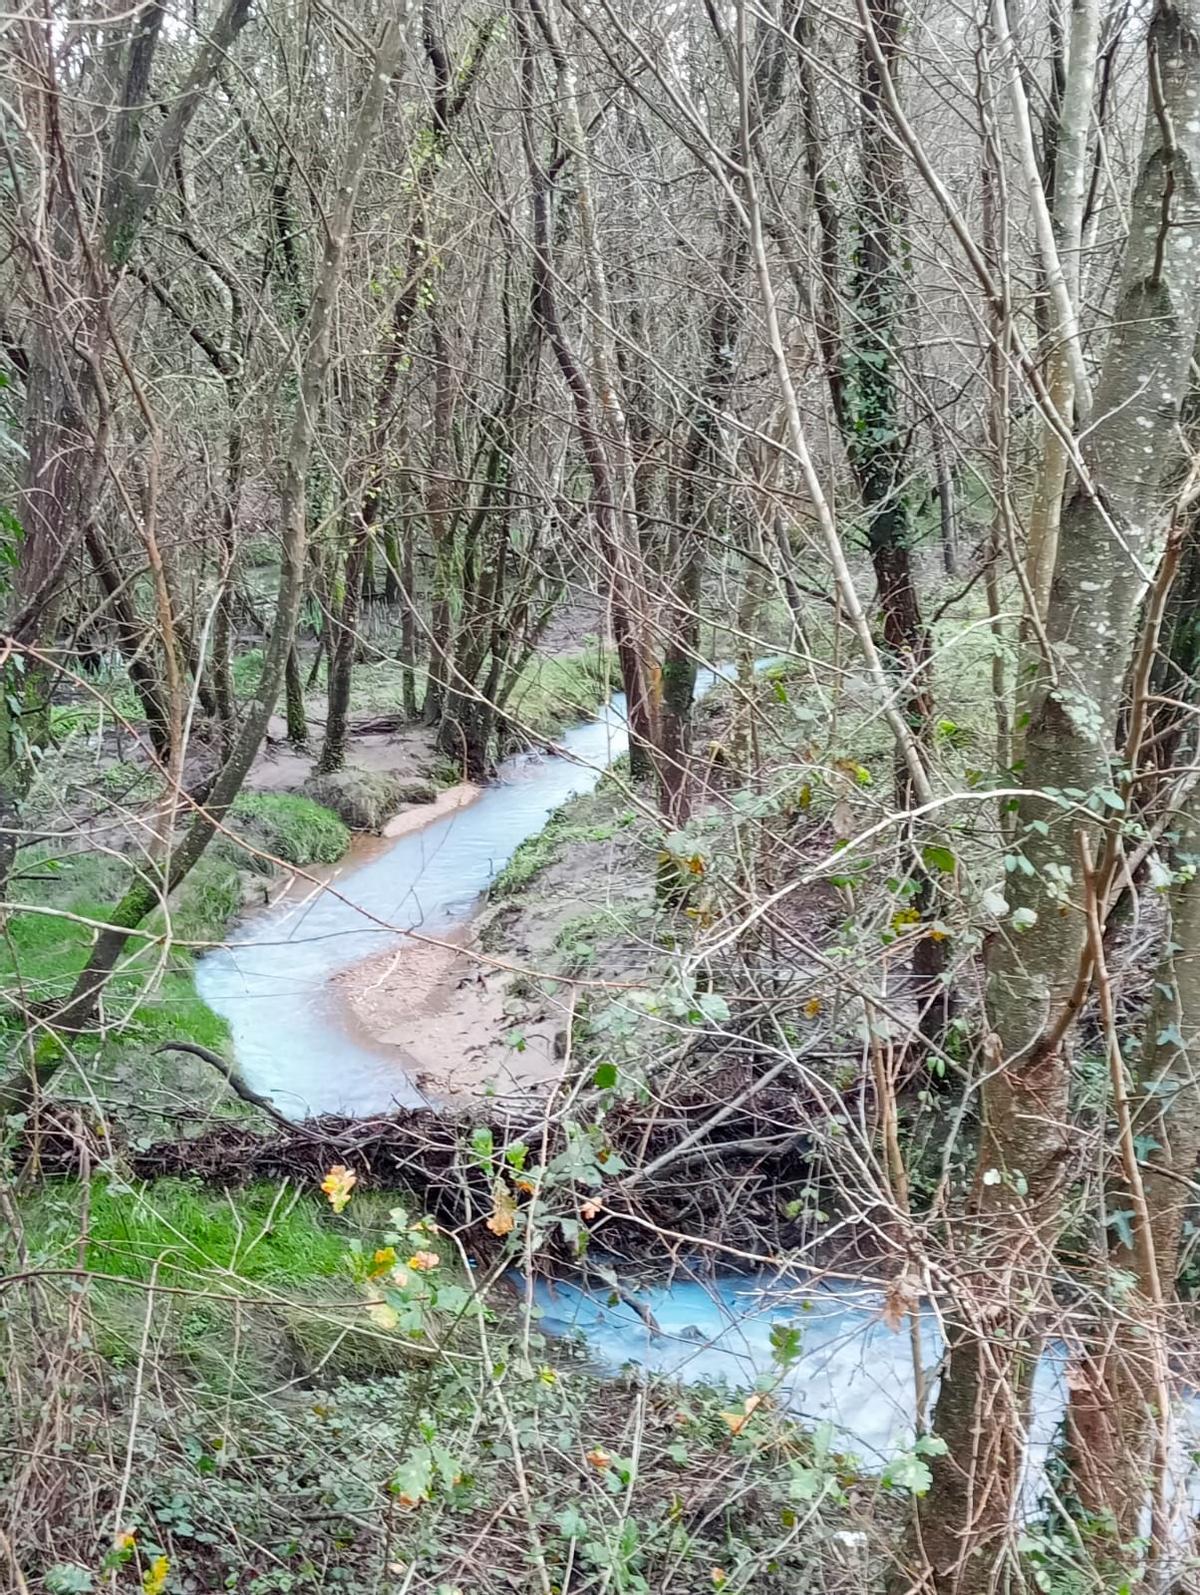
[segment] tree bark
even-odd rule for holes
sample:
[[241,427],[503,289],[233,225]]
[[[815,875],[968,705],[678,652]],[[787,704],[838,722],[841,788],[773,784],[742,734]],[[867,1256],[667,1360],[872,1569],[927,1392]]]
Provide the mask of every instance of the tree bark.
[[[1027,928],[997,934],[987,961],[988,1033],[975,1178],[957,1261],[958,1280],[949,1312],[949,1354],[933,1421],[947,1452],[935,1461],[933,1490],[920,1502],[907,1562],[932,1589],[971,1595],[989,1588],[997,1556],[1013,1524],[1024,1424],[1040,1342],[1038,1329],[1063,1218],[1062,1190],[1070,1167],[1070,1061],[1065,1047],[1080,970],[1086,968],[1086,924],[1080,897],[1077,835],[1092,836],[1113,784],[1112,749],[1120,696],[1132,649],[1131,620],[1161,537],[1161,488],[1186,387],[1200,304],[1200,124],[1193,109],[1200,96],[1200,0],[1157,0],[1147,36],[1150,104],[1122,280],[1084,456],[1095,493],[1077,485],[1063,517],[1045,630],[1059,666],[1059,683],[1037,682],[1028,732],[1025,780],[1035,794],[1020,803],[1014,842],[1030,868],[1010,875],[1009,902]],[[1092,808],[1060,795],[1069,790],[1089,795]]]

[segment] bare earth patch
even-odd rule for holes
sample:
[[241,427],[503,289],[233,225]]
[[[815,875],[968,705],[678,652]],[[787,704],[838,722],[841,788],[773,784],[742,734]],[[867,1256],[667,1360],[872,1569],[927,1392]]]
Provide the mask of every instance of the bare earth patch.
[[504,971],[491,971],[470,952],[465,929],[438,943],[409,939],[402,947],[379,955],[337,975],[333,982],[346,1004],[352,1028],[378,1045],[399,1048],[422,1090],[440,1097],[502,1095],[543,1085],[556,1078],[563,1064],[555,1055],[555,1039],[566,1023],[566,1012],[520,1023],[510,1014],[505,990],[511,977]]

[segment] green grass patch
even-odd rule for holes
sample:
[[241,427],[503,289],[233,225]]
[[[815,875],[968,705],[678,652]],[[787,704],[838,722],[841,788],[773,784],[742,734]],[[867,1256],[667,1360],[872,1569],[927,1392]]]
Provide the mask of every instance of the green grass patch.
[[617,831],[633,823],[635,816],[631,810],[616,814],[602,812],[609,806],[606,793],[599,793],[572,800],[553,813],[542,831],[522,842],[492,883],[490,894],[493,900],[516,896],[522,892],[570,847],[611,840]]
[[[357,1213],[352,1221],[334,1221],[322,1199],[291,1187],[251,1186],[231,1196],[190,1181],[170,1179],[135,1187],[104,1180],[93,1181],[89,1194],[87,1221],[87,1267],[97,1273],[145,1282],[156,1269],[161,1283],[183,1284],[195,1276],[217,1272],[249,1282],[304,1285],[313,1280],[345,1273],[348,1238],[360,1227]],[[46,1188],[24,1212],[29,1249],[45,1261],[73,1254],[81,1220],[81,1193],[75,1184]]]
[[368,1377],[397,1372],[411,1357],[403,1338],[379,1333],[368,1320],[352,1253],[371,1256],[389,1225],[389,1211],[403,1200],[398,1192],[357,1193],[344,1215],[333,1215],[322,1195],[285,1182],[226,1192],[180,1178],[133,1186],[99,1178],[89,1185],[85,1210],[81,1187],[73,1181],[40,1187],[23,1206],[24,1241],[34,1266],[50,1269],[77,1266],[80,1233],[85,1234],[85,1261],[93,1277],[88,1293],[90,1333],[96,1350],[116,1366],[129,1364],[137,1351],[150,1281],[160,1290],[154,1315],[155,1355],[189,1363],[209,1386],[256,1390],[320,1368],[333,1375]]
[[[227,1025],[197,997],[193,977],[193,953],[173,942],[203,943],[220,941],[242,902],[240,876],[230,861],[206,853],[173,897],[169,916],[161,911],[149,918],[144,928],[154,936],[168,939],[165,957],[163,941],[132,937],[126,958],[105,988],[103,1018],[116,1048],[136,1042],[151,1046],[182,1037],[219,1050],[228,1039]],[[31,910],[9,914],[0,937],[0,1026],[21,1030],[30,1008],[65,999],[86,962],[96,934],[133,878],[132,862],[120,856],[84,852],[54,857],[43,851],[23,857],[14,880],[14,895]],[[89,1037],[74,1048],[83,1055],[94,1055],[99,1045]]]
[[528,664],[513,689],[505,708],[513,737],[518,743],[524,736],[547,737],[556,735],[573,722],[590,715],[622,686],[616,652],[595,643],[576,654],[559,657],[535,656]]
[[257,647],[232,657],[230,665],[230,673],[235,693],[240,697],[249,697],[257,690],[261,680],[263,657],[263,650]]
[[[350,831],[338,815],[309,797],[297,794],[243,792],[234,803],[229,828],[263,853],[297,866],[334,863],[343,856],[350,843]],[[220,850],[224,855],[255,870],[270,872],[271,861],[246,852],[233,837],[221,837]]]

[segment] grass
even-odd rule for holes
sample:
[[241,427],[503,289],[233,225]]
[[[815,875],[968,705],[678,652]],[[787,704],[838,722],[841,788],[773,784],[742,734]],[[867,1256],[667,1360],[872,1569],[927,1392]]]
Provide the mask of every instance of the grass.
[[[244,901],[239,867],[252,857],[232,838],[218,838],[173,895],[167,911],[158,910],[143,928],[159,941],[132,938],[125,963],[105,990],[105,1018],[108,1029],[119,1033],[119,1045],[154,1046],[173,1039],[187,1039],[220,1051],[228,1039],[227,1025],[195,994],[193,959],[204,946],[221,942]],[[12,885],[18,902],[52,912],[15,912],[7,918],[0,947],[0,998],[9,1028],[22,1028],[29,1007],[64,999],[87,960],[95,934],[133,878],[133,863],[124,856],[88,850],[55,856],[40,848],[24,851]],[[346,850],[350,834],[337,816],[307,798],[284,794],[244,794],[234,806],[234,820],[244,822],[245,837],[266,852],[297,865],[332,862]]]
[[[334,863],[343,855],[350,843],[350,832],[341,819],[329,809],[305,796],[285,793],[253,793],[243,792],[233,806],[231,828],[261,851],[287,863],[299,866]],[[247,853],[231,838],[222,838],[222,842],[236,860],[255,870],[270,871],[271,862]]]
[[70,1180],[39,1188],[22,1207],[24,1240],[32,1265],[48,1269],[77,1266],[80,1234],[86,1235],[85,1260],[93,1279],[87,1295],[91,1337],[101,1356],[119,1368],[135,1356],[150,1282],[161,1292],[154,1318],[156,1355],[188,1363],[207,1385],[227,1386],[232,1378],[248,1392],[323,1366],[329,1373],[367,1377],[398,1371],[412,1356],[402,1339],[381,1334],[369,1324],[355,1275],[354,1250],[372,1255],[401,1196],[387,1192],[357,1193],[344,1215],[334,1216],[322,1196],[287,1183],[254,1185],[234,1193],[217,1191],[193,1181],[171,1178],[134,1186],[101,1177],[84,1189]]
[[560,734],[571,723],[591,715],[622,685],[615,651],[593,644],[576,654],[550,657],[538,655],[531,659],[514,687],[506,706],[506,716],[517,736],[550,737]]
[[378,831],[405,803],[434,801],[437,794],[436,784],[431,780],[401,777],[390,772],[347,767],[337,772],[312,776],[306,784],[315,799],[335,812],[345,824],[358,831]]
[[[145,1282],[156,1269],[163,1284],[185,1285],[191,1277],[216,1272],[248,1282],[302,1285],[316,1279],[345,1274],[350,1223],[335,1223],[315,1197],[290,1189],[257,1184],[238,1193],[236,1199],[186,1180],[160,1180],[149,1186],[130,1187],[116,1181],[96,1180],[88,1193],[86,1266],[97,1273]],[[82,1215],[82,1193],[76,1184],[46,1188],[24,1212],[30,1251],[49,1260],[73,1253]]]
[[[23,1029],[29,1007],[64,999],[87,960],[98,924],[106,922],[114,904],[133,877],[128,859],[90,851],[50,858],[43,851],[22,857],[13,892],[22,902],[51,912],[15,912],[6,920],[0,945],[0,1011],[8,1028]],[[119,1034],[118,1047],[137,1042],[148,1047],[183,1037],[219,1050],[229,1038],[226,1023],[203,1004],[194,990],[192,953],[186,948],[169,946],[164,960],[162,943],[133,939],[126,961],[106,987],[104,1013],[107,1030]],[[239,873],[229,861],[212,854],[203,857],[174,896],[169,918],[160,911],[146,922],[150,932],[176,942],[219,942],[242,901]],[[98,1044],[90,1039],[75,1050],[94,1054]]]
[[257,647],[233,656],[230,662],[230,673],[235,693],[240,697],[250,697],[257,689],[261,679],[263,659],[263,650]]

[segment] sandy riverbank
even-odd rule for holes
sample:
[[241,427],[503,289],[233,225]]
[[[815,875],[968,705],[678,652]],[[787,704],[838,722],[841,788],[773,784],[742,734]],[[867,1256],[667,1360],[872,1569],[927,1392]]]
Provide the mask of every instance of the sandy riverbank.
[[511,977],[507,971],[495,971],[472,954],[467,926],[440,942],[408,938],[400,948],[382,953],[335,976],[332,985],[344,1003],[353,1030],[377,1045],[398,1048],[421,1089],[437,1097],[501,1095],[546,1084],[558,1075],[562,1063],[556,1055],[556,1038],[567,1022],[550,1008],[545,1018],[517,1020],[505,991]]

